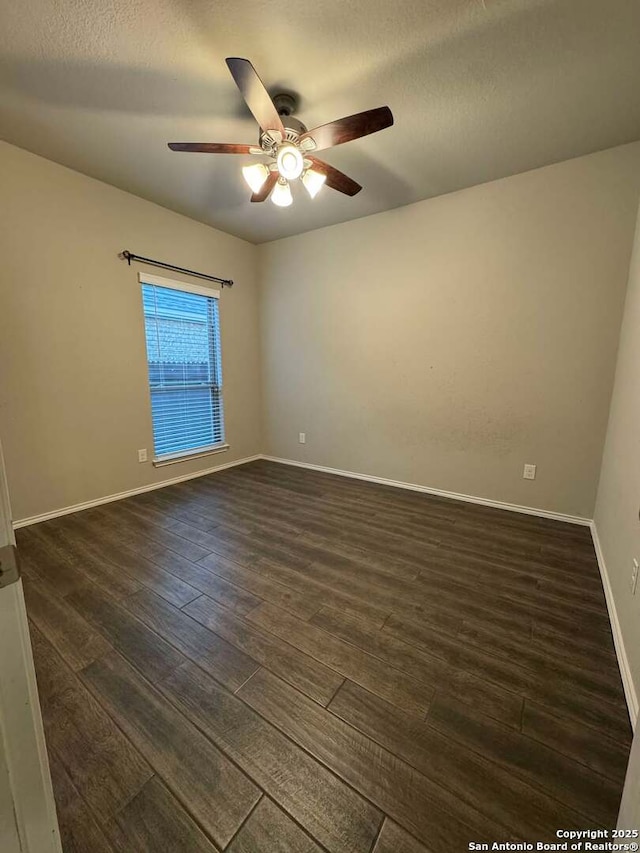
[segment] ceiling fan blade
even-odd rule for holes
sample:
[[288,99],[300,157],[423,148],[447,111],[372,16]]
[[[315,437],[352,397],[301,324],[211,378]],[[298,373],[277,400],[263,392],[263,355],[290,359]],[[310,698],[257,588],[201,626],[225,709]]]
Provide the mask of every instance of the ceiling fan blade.
[[262,202],[266,200],[277,182],[279,176],[277,172],[270,172],[265,182],[258,193],[254,193],[251,197],[251,202]]
[[245,58],[226,58],[228,67],[241,93],[249,108],[262,130],[279,132],[284,140],[285,134],[285,129],[275,106],[261,80],[250,61]]
[[312,162],[312,169],[326,176],[326,185],[349,196],[353,196],[362,190],[362,186],[334,167],[314,157],[306,157]]
[[302,134],[300,138],[301,144],[306,139],[312,139],[315,143],[315,150],[320,150],[336,146],[355,139],[374,133],[392,125],[394,120],[390,107],[384,106],[349,116],[315,128]]
[[242,144],[214,143],[181,143],[168,143],[168,147],[173,151],[190,152],[215,153],[244,154],[248,154],[253,153],[254,146]]

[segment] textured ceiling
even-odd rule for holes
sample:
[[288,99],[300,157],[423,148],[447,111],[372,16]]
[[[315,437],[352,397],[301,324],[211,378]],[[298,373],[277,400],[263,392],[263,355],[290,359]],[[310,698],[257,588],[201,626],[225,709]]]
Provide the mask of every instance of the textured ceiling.
[[[250,241],[262,242],[355,218],[640,138],[640,0],[316,0],[56,0],[0,0],[2,27],[0,34],[0,131],[8,141]],[[228,55],[250,58],[270,91],[297,90],[301,98],[298,117],[309,127],[387,103],[395,114],[395,127],[324,153],[324,158],[365,186],[353,199],[326,188],[312,202],[300,186],[290,208],[251,204],[239,168],[251,159],[230,155],[180,154],[168,151],[166,141],[255,142],[258,133],[223,61]]]

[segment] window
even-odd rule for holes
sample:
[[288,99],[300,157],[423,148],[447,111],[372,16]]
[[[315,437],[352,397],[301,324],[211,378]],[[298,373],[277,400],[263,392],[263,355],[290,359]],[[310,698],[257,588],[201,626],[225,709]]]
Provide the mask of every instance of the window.
[[215,290],[140,273],[143,304],[155,455],[154,462],[160,464],[172,462],[182,458],[226,449],[224,430],[218,299],[219,293]]

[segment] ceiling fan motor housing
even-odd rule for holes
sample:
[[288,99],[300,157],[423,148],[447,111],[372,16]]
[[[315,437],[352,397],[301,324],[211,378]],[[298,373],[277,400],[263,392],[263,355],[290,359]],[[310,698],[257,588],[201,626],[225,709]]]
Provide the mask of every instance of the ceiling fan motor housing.
[[[292,113],[297,109],[298,104],[298,100],[293,94],[287,93],[282,93],[274,96],[273,101],[279,114],[285,129],[285,136],[282,141],[297,145],[300,136],[307,131],[306,126],[299,120],[293,117]],[[268,134],[261,130],[259,137],[259,143],[262,148],[268,150],[273,148],[272,142]]]

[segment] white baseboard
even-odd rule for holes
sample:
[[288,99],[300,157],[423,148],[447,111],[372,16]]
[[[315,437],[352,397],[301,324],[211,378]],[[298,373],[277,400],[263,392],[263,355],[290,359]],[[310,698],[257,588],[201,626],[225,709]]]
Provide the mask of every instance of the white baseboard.
[[438,496],[450,499],[473,503],[519,513],[586,526],[591,526],[591,520],[583,517],[557,513],[537,508],[518,505],[429,487],[380,477],[261,454],[251,456],[193,473],[164,480],[129,490],[58,509],[45,513],[13,521],[13,528],[16,529],[87,509],[174,484],[261,459],[336,475]]
[[260,457],[265,460],[341,476],[423,493],[455,500],[462,501],[519,513],[585,526],[591,526],[591,519],[553,512],[537,508],[518,505],[440,489],[354,472],[266,455]]
[[591,522],[591,532],[605,595],[606,601],[614,642],[617,659],[620,671],[631,723],[634,730],[638,719],[639,702],[632,676],[620,625],[612,589],[603,553],[597,532],[595,522]]
[[125,491],[69,506],[38,515],[17,520],[13,522],[13,528],[16,529],[87,509],[172,485],[177,483],[204,476],[233,467],[245,464],[263,458],[259,453],[252,456],[215,466],[198,472],[182,475]]

